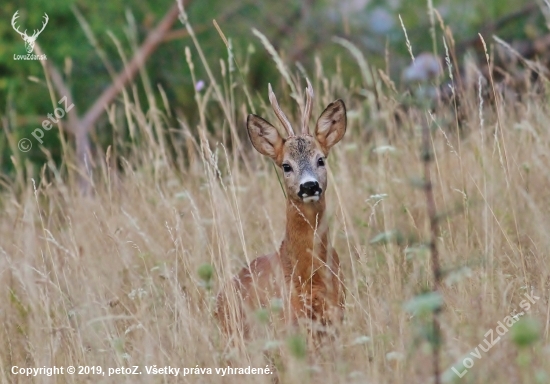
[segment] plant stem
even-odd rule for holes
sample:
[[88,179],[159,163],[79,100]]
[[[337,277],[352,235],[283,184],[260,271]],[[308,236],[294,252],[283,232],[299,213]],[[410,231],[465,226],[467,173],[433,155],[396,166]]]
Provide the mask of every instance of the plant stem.
[[[433,187],[431,179],[430,164],[433,159],[430,142],[430,132],[429,125],[427,122],[422,129],[422,160],[424,164],[424,188],[426,199],[428,216],[430,221],[430,245],[431,261],[434,281],[433,282],[433,292],[439,291],[441,279],[441,272],[439,260],[439,256],[436,242],[439,236],[439,231],[438,220],[435,201],[433,191]],[[434,342],[432,343],[433,351],[433,369],[435,384],[440,384],[440,335],[439,310],[433,311],[433,326]]]

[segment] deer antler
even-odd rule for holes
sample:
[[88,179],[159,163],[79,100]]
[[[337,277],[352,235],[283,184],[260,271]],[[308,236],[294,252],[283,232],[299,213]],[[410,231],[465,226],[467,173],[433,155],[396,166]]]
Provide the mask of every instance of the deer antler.
[[309,121],[311,117],[312,110],[313,104],[313,99],[314,95],[312,87],[310,82],[308,78],[306,78],[307,85],[306,90],[306,102],[304,110],[303,119],[302,130],[302,134],[309,134]]
[[46,20],[43,23],[42,28],[38,31],[35,30],[34,34],[33,32],[33,37],[37,37],[44,29],[48,23],[49,19],[48,15],[45,13],[43,17]]
[[271,84],[268,84],[268,90],[270,102],[273,108],[276,115],[280,121],[287,132],[289,136],[294,136],[294,133],[290,123],[288,119],[281,109],[277,101],[275,94],[274,94],[272,89]]
[[21,32],[17,26],[16,25],[16,19],[19,18],[18,11],[16,11],[12,18],[11,23],[12,26],[14,30],[18,32],[23,38],[28,37],[26,34],[26,29],[25,32]]

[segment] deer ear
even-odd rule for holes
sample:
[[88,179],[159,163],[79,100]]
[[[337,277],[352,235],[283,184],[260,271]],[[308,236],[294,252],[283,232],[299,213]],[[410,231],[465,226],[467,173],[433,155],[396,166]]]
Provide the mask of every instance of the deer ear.
[[317,122],[315,130],[315,135],[316,139],[321,146],[324,153],[327,155],[331,147],[340,141],[344,135],[346,131],[347,122],[345,105],[343,101],[339,99],[329,104],[320,116]]
[[279,166],[282,162],[282,152],[284,141],[276,128],[264,119],[256,115],[250,114],[247,119],[247,128],[250,139],[255,149],[263,155],[267,156],[274,160]]

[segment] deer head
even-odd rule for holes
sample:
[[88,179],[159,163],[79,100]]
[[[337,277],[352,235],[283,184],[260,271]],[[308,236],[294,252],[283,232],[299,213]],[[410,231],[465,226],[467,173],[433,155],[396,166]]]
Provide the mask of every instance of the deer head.
[[288,198],[295,202],[308,203],[318,202],[323,196],[327,183],[327,172],[325,166],[325,162],[331,147],[340,141],[346,132],[346,110],[343,101],[339,99],[329,104],[319,117],[315,126],[314,137],[309,132],[309,121],[311,116],[313,101],[313,91],[309,80],[307,80],[306,101],[303,112],[301,134],[296,135],[288,119],[279,106],[270,84],[268,88],[270,102],[276,115],[282,124],[288,136],[284,139],[275,127],[261,117],[251,114],[247,117],[247,128],[251,142],[256,150],[262,154],[271,158],[284,172],[284,183]]
[[42,32],[47,24],[49,19],[47,14],[45,13],[43,17],[44,19],[42,27],[40,30],[35,30],[31,36],[26,35],[26,30],[22,33],[16,25],[16,21],[19,16],[17,10],[11,19],[11,24],[15,31],[17,31],[23,39],[25,43],[25,47],[28,54],[33,52],[35,42],[40,33]]

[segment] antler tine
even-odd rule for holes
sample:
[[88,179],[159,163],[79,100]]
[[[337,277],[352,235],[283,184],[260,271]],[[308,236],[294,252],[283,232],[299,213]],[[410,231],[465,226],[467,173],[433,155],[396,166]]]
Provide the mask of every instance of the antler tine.
[[311,117],[312,110],[313,104],[313,98],[314,96],[313,89],[310,82],[308,78],[306,78],[307,85],[306,90],[306,102],[303,115],[302,133],[305,134],[309,134],[309,121]]
[[12,18],[11,23],[14,30],[18,32],[21,36],[25,36],[26,34],[26,30],[25,33],[22,33],[16,25],[16,20],[19,18],[18,11],[16,11]]
[[45,13],[43,17],[44,19],[43,25],[41,31],[39,32],[42,32],[48,23],[49,19],[48,15]]
[[270,83],[268,86],[269,99],[272,106],[276,115],[280,121],[287,132],[289,136],[294,136],[294,132],[290,123],[288,119],[281,109],[277,101],[275,94],[274,94]]
[[39,30],[35,30],[33,36],[37,36],[42,33],[42,32],[45,28],[48,23],[49,19],[50,18],[46,15],[48,14],[44,14],[43,18],[44,18],[43,24],[41,29]]

